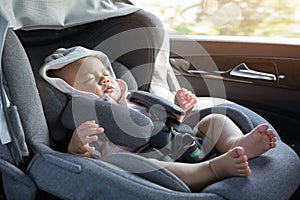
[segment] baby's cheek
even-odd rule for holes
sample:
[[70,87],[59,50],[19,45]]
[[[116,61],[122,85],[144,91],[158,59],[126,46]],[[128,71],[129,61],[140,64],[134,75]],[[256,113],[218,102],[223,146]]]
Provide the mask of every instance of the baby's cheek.
[[90,91],[100,97],[104,95],[104,93],[102,89],[100,88],[94,88],[93,91]]

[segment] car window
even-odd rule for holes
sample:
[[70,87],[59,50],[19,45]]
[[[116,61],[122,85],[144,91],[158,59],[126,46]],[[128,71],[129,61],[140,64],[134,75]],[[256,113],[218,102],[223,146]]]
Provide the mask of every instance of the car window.
[[165,27],[169,30],[170,34],[200,35],[229,36],[245,36],[283,38],[300,38],[300,29],[298,28],[300,24],[300,0],[263,0],[265,1],[257,0],[188,0],[184,1],[180,0],[132,0],[132,2],[138,6],[155,14],[164,22]]

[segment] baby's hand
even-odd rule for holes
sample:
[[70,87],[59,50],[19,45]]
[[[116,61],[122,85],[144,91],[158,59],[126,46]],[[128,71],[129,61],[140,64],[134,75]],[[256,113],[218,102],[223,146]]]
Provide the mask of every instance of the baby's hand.
[[175,104],[180,107],[186,112],[193,108],[196,103],[197,103],[197,99],[195,95],[193,93],[186,89],[182,88],[183,89],[179,89],[176,93],[174,101]]
[[88,143],[94,142],[98,140],[98,136],[95,134],[103,133],[104,131],[105,130],[93,121],[87,121],[83,123],[73,132],[73,134],[71,140],[68,147],[68,152],[74,154],[78,154],[83,155],[88,152],[92,152],[95,150],[94,147],[90,147]]

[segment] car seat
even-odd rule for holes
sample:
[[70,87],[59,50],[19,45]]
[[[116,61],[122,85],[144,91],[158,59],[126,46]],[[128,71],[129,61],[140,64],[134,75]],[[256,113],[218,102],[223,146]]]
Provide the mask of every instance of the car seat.
[[[237,199],[288,199],[299,185],[299,158],[288,146],[279,140],[276,149],[272,149],[262,156],[249,162],[253,172],[249,178],[235,177],[226,179],[213,184],[198,193],[191,193],[187,186],[173,174],[162,168],[157,167],[142,157],[131,154],[115,154],[103,160],[97,160],[66,154],[60,142],[67,138],[58,138],[68,132],[61,124],[59,117],[68,101],[66,96],[60,93],[40,79],[37,73],[44,57],[50,53],[58,47],[80,45],[93,49],[94,37],[86,41],[88,45],[81,43],[82,34],[91,31],[99,21],[90,24],[82,25],[60,31],[39,30],[26,32],[17,30],[17,36],[10,28],[7,34],[6,41],[3,52],[3,68],[10,100],[18,108],[27,143],[33,157],[27,168],[26,172],[39,190],[58,198],[67,199],[117,199],[121,198],[126,199]],[[239,114],[246,118],[249,128],[257,124],[266,122],[263,118],[245,108],[235,104],[231,112],[234,117],[238,109],[242,110]],[[148,35],[143,32],[138,32],[144,37],[154,37],[149,41],[154,41],[161,33]],[[5,189],[11,197],[21,199],[23,194],[8,192],[11,190]],[[120,60],[115,69],[125,66],[129,68],[134,67]],[[154,63],[155,51],[147,49],[147,52],[152,51],[149,63]],[[48,127],[51,133],[58,132],[57,138],[50,137]],[[140,12],[142,22],[149,22],[142,17],[150,17]],[[143,58],[134,56],[133,51],[129,60]],[[151,74],[145,73],[144,77],[151,80]],[[210,110],[202,111],[203,115],[210,113]],[[150,24],[150,26],[162,26],[158,23]],[[158,21],[151,16],[150,22]],[[4,183],[4,187],[11,188],[11,186]],[[30,63],[26,59],[28,55]],[[36,89],[36,82],[39,90]]]
[[[35,191],[35,184],[41,190],[46,192],[58,198],[67,199],[103,199],[110,198],[115,199],[121,197],[128,199],[139,199],[143,198],[144,194],[139,192],[144,187],[149,193],[149,197],[155,198],[151,191],[168,191],[170,187],[178,191],[184,191],[189,192],[189,189],[176,177],[164,169],[153,170],[158,167],[137,156],[125,154],[121,158],[127,158],[125,163],[118,163],[126,168],[126,162],[135,163],[135,172],[139,168],[150,172],[154,170],[154,173],[145,173],[143,178],[135,174],[129,173],[117,166],[117,162],[113,158],[109,158],[115,165],[110,164],[99,160],[89,159],[58,152],[51,149],[46,120],[44,116],[34,79],[26,54],[15,34],[10,28],[7,33],[3,54],[3,71],[5,75],[6,85],[9,90],[9,98],[12,104],[17,106],[23,126],[27,142],[33,157],[27,168],[27,172],[34,182],[31,191]],[[24,193],[19,193],[13,192],[15,186],[9,182],[4,182],[4,190],[8,199],[32,199],[33,195],[24,196]],[[162,181],[160,185],[156,184],[162,176],[166,176],[166,179]],[[90,183],[96,183],[100,180],[101,184],[96,184],[91,187]],[[16,179],[17,183],[23,179]],[[167,186],[164,189],[163,185]]]

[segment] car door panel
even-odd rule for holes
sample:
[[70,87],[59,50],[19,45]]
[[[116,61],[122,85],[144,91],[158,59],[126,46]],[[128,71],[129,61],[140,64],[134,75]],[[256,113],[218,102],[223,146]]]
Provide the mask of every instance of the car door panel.
[[[210,96],[224,98],[247,107],[258,113],[269,121],[277,130],[284,141],[293,146],[297,145],[300,140],[299,128],[300,122],[300,58],[300,45],[290,44],[286,44],[242,41],[214,40],[189,39],[180,37],[171,36],[171,63],[179,81],[182,86],[192,90],[198,96]],[[224,87],[225,94],[220,88]]]

